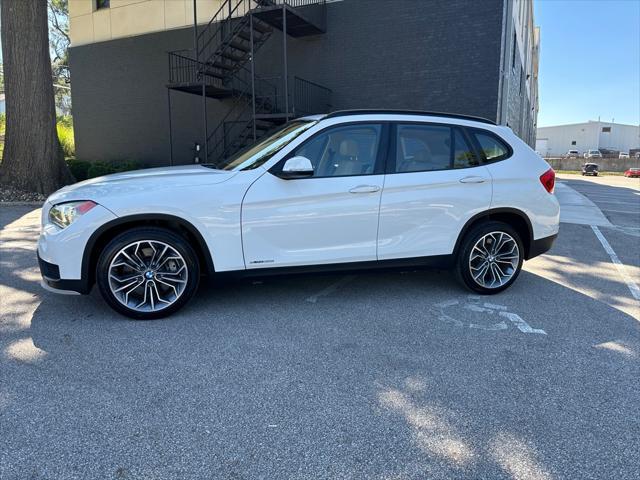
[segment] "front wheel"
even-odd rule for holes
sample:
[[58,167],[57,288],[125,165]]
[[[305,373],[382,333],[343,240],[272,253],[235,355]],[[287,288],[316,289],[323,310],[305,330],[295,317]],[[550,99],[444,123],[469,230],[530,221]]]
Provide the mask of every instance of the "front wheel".
[[501,222],[487,222],[476,226],[464,237],[458,256],[456,272],[459,279],[466,287],[475,292],[482,294],[494,294],[506,289],[515,281],[521,270],[524,258],[524,248],[519,234],[508,224]]
[[170,231],[158,228],[137,228],[122,233],[114,238],[103,250],[98,261],[96,274],[98,286],[105,301],[116,311],[134,319],[144,320],[164,317],[173,313],[182,307],[195,293],[199,280],[199,266],[195,252],[184,238]]

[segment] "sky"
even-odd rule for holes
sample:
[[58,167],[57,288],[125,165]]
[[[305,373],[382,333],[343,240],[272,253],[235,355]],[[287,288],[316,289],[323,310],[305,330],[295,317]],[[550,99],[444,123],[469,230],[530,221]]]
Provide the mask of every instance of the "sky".
[[541,29],[541,42],[539,83],[540,108],[537,126],[545,126],[583,122],[600,118],[604,121],[615,119],[615,123],[640,124],[640,0],[534,0],[534,21]]

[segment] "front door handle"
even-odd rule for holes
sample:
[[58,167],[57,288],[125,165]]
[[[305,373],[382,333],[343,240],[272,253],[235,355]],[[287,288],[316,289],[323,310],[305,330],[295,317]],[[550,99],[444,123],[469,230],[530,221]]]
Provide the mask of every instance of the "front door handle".
[[350,193],[374,193],[380,190],[380,187],[376,185],[361,185],[354,187],[349,190]]
[[458,180],[462,183],[483,183],[487,180],[485,178],[477,176],[468,176]]

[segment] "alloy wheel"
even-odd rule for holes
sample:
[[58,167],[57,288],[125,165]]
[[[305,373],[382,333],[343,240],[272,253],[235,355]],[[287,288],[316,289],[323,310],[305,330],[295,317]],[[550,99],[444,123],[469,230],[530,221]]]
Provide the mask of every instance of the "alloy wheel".
[[184,292],[188,281],[188,268],[183,256],[169,244],[155,240],[141,240],[129,244],[117,252],[110,264],[108,273],[109,287],[112,294],[122,305],[138,312],[153,312],[165,309],[176,302]]
[[484,235],[476,242],[471,251],[469,259],[469,265],[471,276],[476,283],[482,287],[489,289],[498,288],[508,283],[517,271],[520,260],[520,254],[518,245],[515,239],[510,235],[504,232],[499,231],[495,231]]

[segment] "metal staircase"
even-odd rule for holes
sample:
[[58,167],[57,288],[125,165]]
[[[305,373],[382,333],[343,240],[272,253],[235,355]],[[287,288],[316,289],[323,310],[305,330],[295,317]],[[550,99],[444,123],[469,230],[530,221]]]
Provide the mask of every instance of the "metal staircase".
[[[301,37],[325,32],[326,14],[326,0],[223,0],[218,10],[204,28],[194,24],[194,49],[169,52],[169,89],[202,96],[205,163],[214,163],[231,155],[262,136],[275,126],[302,115],[327,112],[330,107],[331,90],[297,76],[290,80],[288,72],[287,37]],[[270,38],[275,29],[283,31],[283,68],[281,74],[265,77],[257,74],[255,61],[257,52]],[[223,117],[211,123],[207,111],[207,98],[224,102],[227,108]]]

